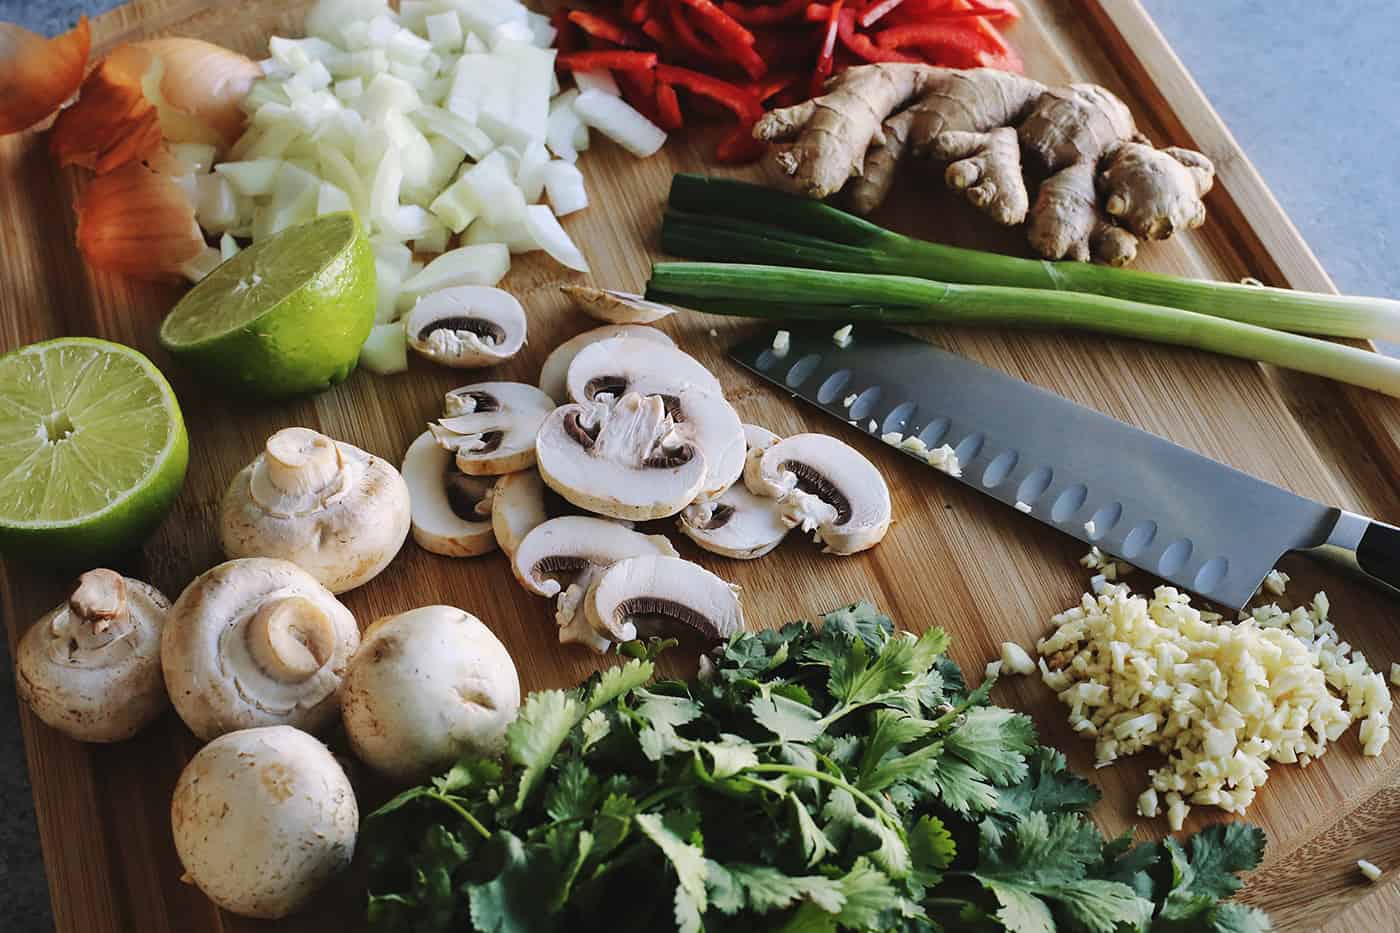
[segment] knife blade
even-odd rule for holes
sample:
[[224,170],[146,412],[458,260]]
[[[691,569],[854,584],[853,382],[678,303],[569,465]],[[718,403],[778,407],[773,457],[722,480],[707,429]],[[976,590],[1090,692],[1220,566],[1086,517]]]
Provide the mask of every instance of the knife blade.
[[[1011,376],[896,331],[875,325],[858,325],[845,349],[835,345],[830,328],[792,329],[786,353],[773,351],[774,330],[735,346],[731,357],[760,377],[869,435],[918,437],[929,450],[951,445],[962,472],[955,480],[1101,550],[1215,602],[1238,609],[1247,603],[1284,553],[1302,551],[1330,560],[1400,594],[1400,529],[1339,508],[1315,502]],[[919,453],[901,448],[904,453],[926,463]]]

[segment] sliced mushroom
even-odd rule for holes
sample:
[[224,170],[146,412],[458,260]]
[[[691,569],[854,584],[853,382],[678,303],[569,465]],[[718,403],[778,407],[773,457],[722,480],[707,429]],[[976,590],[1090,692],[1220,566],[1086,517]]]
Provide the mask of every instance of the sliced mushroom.
[[15,655],[16,688],[20,697],[45,724],[81,742],[118,742],[133,736],[168,707],[160,660],[160,639],[171,603],[152,586],[104,568],[84,572],[67,601],[38,620],[22,637]]
[[492,524],[494,479],[466,475],[457,468],[452,454],[440,446],[430,432],[424,432],[410,446],[405,454],[401,471],[410,491],[413,538],[420,546],[433,553],[451,557],[477,556],[495,550],[497,543]]
[[535,461],[535,441],[542,422],[555,408],[553,400],[534,386],[512,382],[485,382],[453,389],[445,398],[444,418],[428,426],[438,444],[455,454],[457,468],[467,475],[501,475],[529,468]]
[[263,919],[281,919],[304,905],[321,887],[352,864],[360,814],[353,789],[337,759],[315,737],[284,725],[237,731],[215,739],[195,754],[178,778],[171,804],[171,824],[176,850],[189,880],[217,905],[237,915]]
[[[683,511],[678,520],[679,530],[705,550],[725,556],[741,559],[752,559],[764,556],[778,546],[792,527],[783,520],[779,500],[753,494],[742,482],[735,482],[716,499],[695,502]],[[779,436],[761,427],[753,425],[743,425],[749,457],[760,456],[765,449],[779,442]]]
[[526,316],[518,300],[505,290],[484,286],[459,286],[431,292],[419,299],[407,317],[405,324],[409,345],[426,358],[453,368],[475,368],[495,365],[514,356],[524,345],[527,329]]
[[352,613],[306,571],[288,561],[249,557],[220,564],[193,580],[170,610],[162,638],[161,657],[166,687],[177,712],[194,734],[206,741],[224,733],[264,725],[290,725],[313,733],[328,724],[337,713],[343,674],[361,639]]
[[696,564],[676,557],[642,556],[619,561],[600,575],[588,591],[585,601],[585,612],[590,625],[601,635],[618,642],[630,641],[638,637],[638,626],[653,627],[676,625],[708,642],[722,641],[743,628],[743,615],[735,587]]
[[814,539],[825,544],[826,552],[846,556],[872,547],[884,537],[891,520],[891,500],[885,480],[873,463],[851,446],[825,434],[798,434],[779,442],[748,461],[745,472],[746,486],[755,494],[779,500],[784,522],[814,533]]
[[598,402],[562,406],[553,412],[540,429],[536,446],[538,469],[543,480],[564,498],[582,509],[612,517],[641,521],[674,515],[692,501],[701,490],[708,472],[704,455],[695,444],[678,433],[659,396],[642,396],[629,392],[614,403]]
[[563,285],[562,289],[586,314],[598,320],[615,324],[650,324],[675,312],[675,307],[647,300],[640,295],[619,291],[579,285]]
[[479,619],[459,609],[442,605],[425,607],[378,620],[366,630],[363,647],[350,666],[345,683],[343,714],[348,739],[358,758],[401,784],[419,781],[455,763],[462,755],[495,756],[504,750],[506,729],[516,717],[521,698],[516,668],[506,648]]
[[[558,598],[556,616],[560,629],[559,639],[563,643],[583,643],[602,653],[610,643],[596,634],[588,624],[582,610],[582,603],[589,586],[604,569],[622,559],[644,555],[676,556],[676,550],[664,536],[642,534],[607,520],[586,516],[567,516],[548,520],[531,531],[521,541],[512,561],[512,570],[524,588],[535,595]],[[556,577],[572,578],[566,588]]]
[[[490,498],[492,526],[497,544],[509,556],[513,557],[520,543],[529,532],[549,519],[571,515],[578,515],[581,511],[545,484],[535,468],[502,476],[497,481]],[[608,518],[607,521],[631,528],[634,524],[628,520]]]
[[544,361],[539,382],[539,388],[561,405],[568,402],[566,379],[569,367],[580,350],[587,346],[613,337],[626,336],[674,347],[672,339],[663,332],[655,328],[636,325],[616,325],[595,328],[578,335],[555,348]]
[[579,350],[567,370],[566,387],[569,398],[575,402],[589,402],[602,393],[616,399],[629,392],[645,395],[660,395],[672,400],[683,389],[696,388],[715,396],[723,397],[723,389],[714,375],[695,358],[674,347],[658,347],[655,342],[629,336],[619,336],[594,343]]
[[294,561],[336,594],[364,584],[386,568],[401,547],[410,529],[410,496],[404,480],[391,464],[354,446],[334,440],[308,428],[297,427],[280,430],[267,440],[264,451],[233,478],[221,503],[220,541],[229,558],[270,557]]

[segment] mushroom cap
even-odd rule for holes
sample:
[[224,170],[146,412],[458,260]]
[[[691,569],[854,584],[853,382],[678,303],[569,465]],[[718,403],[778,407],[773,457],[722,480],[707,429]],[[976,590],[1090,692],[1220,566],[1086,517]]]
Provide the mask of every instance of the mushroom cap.
[[871,461],[854,448],[826,434],[798,434],[774,444],[748,460],[744,479],[749,490],[757,495],[779,499],[784,522],[813,533],[829,553],[846,555],[870,548],[883,539],[891,521],[891,501],[886,481]]
[[193,580],[171,608],[162,638],[161,657],[166,687],[179,715],[194,734],[206,741],[224,733],[264,725],[288,725],[314,732],[328,724],[336,716],[344,673],[361,640],[357,625],[351,612],[305,570],[287,561],[265,558],[244,558],[221,563]]
[[43,616],[27,630],[17,646],[15,657],[16,688],[20,697],[44,723],[76,740],[90,742],[119,742],[134,735],[166,709],[168,702],[161,672],[160,643],[170,604],[166,597],[149,584],[101,568],[84,574],[70,599]]
[[518,712],[521,696],[516,668],[506,648],[479,619],[459,609],[440,605],[425,607],[378,620],[366,630],[363,648],[353,661],[346,679],[343,703],[344,724],[355,755],[377,770],[401,783],[418,781],[451,765],[464,754],[497,755],[504,749],[505,731]]
[[580,350],[594,343],[615,337],[626,336],[674,347],[674,341],[662,331],[652,327],[638,325],[623,324],[595,328],[584,332],[558,345],[544,361],[539,382],[540,389],[561,405],[569,401],[566,382],[569,367]]
[[647,300],[643,296],[614,290],[571,284],[561,286],[561,290],[576,302],[579,308],[594,319],[615,324],[650,324],[673,313],[677,310],[671,306]]
[[[738,559],[754,559],[765,555],[778,546],[791,528],[783,519],[778,500],[753,494],[742,482],[735,482],[716,499],[696,502],[686,508],[678,518],[678,529],[706,551]],[[780,440],[779,436],[762,427],[745,424],[743,428],[749,458],[757,455]]]
[[631,336],[619,336],[593,343],[579,350],[568,368],[566,386],[569,398],[575,402],[591,402],[599,393],[608,393],[616,399],[629,392],[645,395],[677,396],[685,388],[695,388],[714,396],[723,397],[723,388],[711,372],[692,356],[674,347],[661,347],[655,342]]
[[677,431],[661,397],[629,393],[614,402],[595,402],[562,406],[545,419],[536,442],[536,459],[542,479],[565,499],[583,509],[612,517],[640,521],[674,515],[697,497],[708,475],[705,455],[697,445]]
[[541,425],[555,407],[553,400],[533,385],[511,382],[484,382],[452,389],[445,398],[444,417],[428,426],[438,444],[455,454],[457,467],[465,474],[495,476],[527,469],[535,463],[535,441]]
[[402,474],[410,492],[412,534],[418,545],[433,553],[451,557],[467,557],[488,553],[496,548],[497,542],[492,525],[494,479],[468,476],[456,467],[453,455],[438,444],[431,432],[424,432],[410,446],[404,456]]
[[677,557],[643,556],[618,561],[602,573],[591,586],[584,602],[588,623],[599,633],[615,641],[629,641],[637,637],[637,620],[651,618],[666,624],[679,625],[709,642],[723,640],[743,628],[743,618],[736,587],[696,564]]
[[484,286],[456,286],[428,293],[419,299],[406,318],[405,325],[409,345],[426,358],[453,368],[473,368],[495,365],[515,355],[524,344],[527,330],[525,311],[513,295],[501,289]]
[[[597,634],[588,623],[583,610],[583,599],[594,579],[613,563],[624,558],[642,555],[675,556],[677,552],[665,536],[642,534],[609,520],[588,516],[566,516],[548,520],[530,531],[520,543],[512,560],[512,570],[526,590],[540,596],[557,596],[556,616],[560,643],[582,643],[600,653],[607,650],[611,642]],[[573,577],[566,588],[555,576]]]
[[278,558],[295,562],[336,594],[366,583],[388,566],[403,544],[410,530],[410,499],[407,485],[391,463],[349,444],[336,441],[308,428],[285,428],[270,437],[263,452],[233,478],[221,502],[220,539],[224,554],[231,558],[258,557]]
[[177,780],[171,806],[171,823],[176,849],[183,867],[196,886],[219,906],[238,915],[266,919],[283,918],[299,908],[323,885],[351,865],[360,816],[352,786],[334,756],[314,737],[288,726],[270,726],[234,732],[218,737],[195,754]]
[[547,489],[537,470],[531,469],[503,476],[498,480],[491,502],[491,523],[497,543],[508,556],[513,557],[520,543],[530,531],[547,521],[549,517],[545,497]]

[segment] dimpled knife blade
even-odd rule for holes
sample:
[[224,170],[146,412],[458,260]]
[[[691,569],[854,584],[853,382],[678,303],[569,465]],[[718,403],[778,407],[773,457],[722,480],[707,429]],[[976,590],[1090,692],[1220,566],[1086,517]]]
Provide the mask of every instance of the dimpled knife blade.
[[774,330],[733,348],[732,358],[761,377],[875,438],[891,433],[919,437],[929,449],[952,445],[961,467],[959,481],[1069,535],[1213,601],[1235,608],[1243,607],[1284,552],[1322,547],[1350,513],[1316,503],[1006,374],[895,331],[873,325],[856,325],[847,348],[836,347],[830,326],[792,330],[788,350],[781,357],[773,351]]

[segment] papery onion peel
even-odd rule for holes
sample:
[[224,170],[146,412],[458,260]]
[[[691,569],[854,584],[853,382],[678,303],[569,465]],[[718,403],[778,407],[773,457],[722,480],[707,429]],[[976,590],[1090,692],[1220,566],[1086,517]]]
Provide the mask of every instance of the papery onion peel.
[[262,70],[252,61],[238,53],[204,41],[187,38],[165,38],[123,45],[108,55],[83,84],[80,99],[57,118],[51,135],[50,148],[62,164],[81,164],[103,174],[131,161],[150,160],[160,151],[162,141],[211,143],[221,148],[231,144],[241,132],[246,117],[238,105]]
[[90,48],[90,30],[87,18],[83,16],[72,30],[50,40],[11,23],[0,23],[0,135],[22,131],[42,121],[56,110],[77,91],[83,79]]
[[145,280],[160,281],[182,278],[182,266],[196,258],[206,246],[188,196],[173,177],[156,172],[137,162],[132,162],[92,179],[78,200],[77,244],[90,265]]

